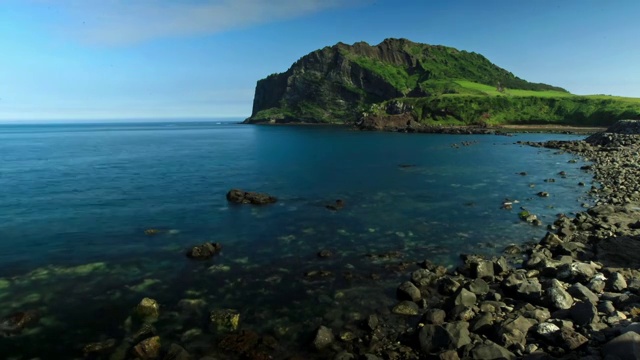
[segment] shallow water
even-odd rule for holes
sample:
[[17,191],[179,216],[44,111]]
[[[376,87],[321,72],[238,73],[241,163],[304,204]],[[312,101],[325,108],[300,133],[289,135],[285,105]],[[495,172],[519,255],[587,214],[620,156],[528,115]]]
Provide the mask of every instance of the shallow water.
[[[37,309],[42,316],[39,323],[18,336],[0,339],[0,352],[19,359],[44,355],[71,358],[81,355],[82,344],[110,337],[121,339],[128,333],[126,320],[133,307],[145,296],[159,300],[163,313],[157,325],[163,339],[181,343],[195,353],[207,352],[198,338],[183,337],[186,330],[203,327],[210,309],[230,307],[241,311],[241,325],[275,335],[283,345],[295,350],[309,330],[321,323],[336,327],[391,303],[398,280],[408,277],[397,264],[427,259],[453,267],[460,253],[498,254],[507,244],[540,239],[546,229],[521,222],[517,215],[521,205],[549,225],[558,213],[581,211],[592,176],[579,170],[582,160],[570,164],[571,155],[513,144],[519,140],[576,139],[580,137],[554,134],[524,134],[513,136],[467,136],[358,132],[332,127],[284,127],[250,126],[227,123],[148,123],[144,124],[0,125],[0,318],[19,310]],[[262,207],[230,206],[224,194],[233,187],[267,192],[280,198],[277,204]],[[221,242],[225,248],[220,256],[208,261],[192,261],[183,256],[188,247],[207,241]],[[203,300],[202,313],[188,313],[177,304],[182,298]],[[346,208],[335,213],[324,207],[339,198],[345,200]],[[334,274],[325,278],[306,278],[305,271],[328,270]],[[397,251],[399,256],[384,261],[366,255]],[[511,211],[499,209],[504,198],[521,201]],[[330,248],[335,255],[327,259],[317,259],[317,251]],[[144,229],[162,229],[158,236],[145,236]],[[546,199],[534,195],[540,190],[552,194]]]

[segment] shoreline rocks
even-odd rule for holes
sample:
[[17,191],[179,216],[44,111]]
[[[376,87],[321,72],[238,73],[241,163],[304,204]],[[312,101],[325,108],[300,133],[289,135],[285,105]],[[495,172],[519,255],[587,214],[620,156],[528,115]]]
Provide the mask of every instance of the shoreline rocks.
[[[464,255],[464,265],[455,270],[436,274],[434,265],[427,262],[423,269],[416,271],[396,288],[398,303],[392,307],[392,315],[378,316],[376,331],[365,325],[358,341],[362,346],[349,345],[351,358],[357,358],[357,354],[370,352],[371,345],[378,349],[372,354],[387,359],[417,359],[433,357],[443,359],[514,359],[519,358],[604,359],[611,353],[621,358],[636,359],[635,349],[640,348],[640,326],[634,327],[632,322],[640,320],[640,252],[639,226],[640,209],[640,122],[627,122],[615,125],[605,133],[594,135],[583,141],[535,143],[525,144],[564,150],[594,162],[583,170],[592,171],[602,186],[592,188],[591,193],[597,200],[596,205],[572,218],[562,216],[551,226],[556,232],[548,233],[539,243],[524,249],[526,259],[520,266],[508,266],[506,259],[486,259],[480,256]],[[404,330],[384,336],[375,335],[385,324],[394,322],[394,316],[401,316],[405,324]],[[523,212],[519,215],[523,220],[532,222],[537,219],[528,219],[531,214]],[[403,357],[396,357],[398,346],[405,345]],[[538,196],[547,197],[548,193],[540,192]]]

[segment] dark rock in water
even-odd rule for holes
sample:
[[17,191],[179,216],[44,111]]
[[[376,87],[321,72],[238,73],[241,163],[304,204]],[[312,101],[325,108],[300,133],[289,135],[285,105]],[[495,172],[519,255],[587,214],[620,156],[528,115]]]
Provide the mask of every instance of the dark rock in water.
[[334,204],[330,204],[325,206],[326,208],[330,210],[337,211],[343,209],[345,204],[343,203],[345,202],[341,199],[337,199]]
[[155,337],[148,338],[135,345],[132,351],[135,356],[139,359],[144,360],[153,360],[158,359],[160,355],[161,345],[159,336],[153,336]]
[[97,357],[105,355],[109,353],[114,350],[117,343],[116,339],[109,339],[107,340],[88,344],[83,347],[83,353],[85,358],[90,357]]
[[335,338],[333,333],[330,328],[324,326],[320,326],[316,332],[313,342],[313,347],[317,350],[321,350],[327,347],[332,344]]
[[149,228],[151,229],[146,229],[144,230],[144,234],[148,236],[153,236],[157,235],[161,233],[161,230],[153,228]]
[[515,244],[509,244],[503,251],[503,253],[509,255],[516,255],[522,253],[522,249],[517,245]]
[[210,312],[210,320],[211,324],[215,331],[222,332],[228,332],[237,330],[239,326],[240,319],[240,315],[237,310],[231,309],[216,309]]
[[38,320],[38,312],[34,310],[27,311],[22,311],[14,313],[0,320],[0,335],[6,336],[11,335],[19,334],[26,327]]
[[246,192],[242,190],[236,189],[232,189],[227,193],[226,197],[229,202],[241,204],[248,204],[261,205],[273,203],[277,202],[277,198],[265,193],[250,192]]
[[142,319],[150,319],[148,320],[156,319],[159,315],[159,305],[157,301],[153,299],[149,298],[143,298],[140,303],[136,307],[134,311],[135,315]]
[[259,344],[260,336],[256,332],[247,330],[243,330],[238,333],[234,333],[226,335],[219,343],[219,347],[225,351],[236,354],[240,355],[247,354]]
[[366,324],[369,330],[373,331],[374,330],[378,327],[379,321],[377,315],[373,314],[367,318],[367,320]]
[[222,249],[222,245],[219,243],[206,243],[193,247],[187,254],[188,258],[199,259],[207,259],[213,256],[218,254]]
[[411,168],[417,166],[414,164],[400,164],[399,167],[402,168]]
[[305,278],[310,280],[315,279],[324,278],[329,277],[334,275],[331,271],[323,270],[311,270],[306,272],[305,271],[304,276]]
[[399,315],[414,316],[419,314],[419,308],[417,304],[415,302],[411,301],[401,301],[401,302],[394,306],[392,310],[392,313]]
[[406,281],[400,285],[397,289],[396,293],[399,300],[407,300],[416,302],[421,299],[421,292],[411,281]]
[[333,256],[333,252],[332,251],[327,249],[323,249],[317,253],[317,256],[321,258],[327,258]]
[[537,196],[542,197],[549,197],[550,194],[548,192],[540,191],[542,192],[538,192],[537,195]]

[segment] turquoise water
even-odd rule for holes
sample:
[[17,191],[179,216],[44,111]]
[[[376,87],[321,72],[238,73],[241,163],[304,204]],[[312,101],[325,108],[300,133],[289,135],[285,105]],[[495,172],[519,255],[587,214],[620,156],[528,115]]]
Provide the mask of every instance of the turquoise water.
[[[467,136],[358,132],[332,127],[255,126],[213,123],[187,123],[0,125],[0,318],[16,311],[37,310],[42,318],[21,335],[0,339],[0,352],[19,359],[40,356],[71,358],[81,355],[82,345],[110,337],[121,339],[130,331],[125,320],[143,296],[158,300],[162,308],[157,328],[163,339],[181,344],[197,355],[207,352],[197,342],[211,335],[208,331],[192,339],[183,335],[190,329],[201,328],[209,309],[234,308],[241,313],[241,326],[275,335],[287,350],[296,351],[311,328],[321,323],[339,327],[371,311],[392,304],[395,286],[407,273],[397,269],[398,263],[429,259],[452,267],[463,252],[499,253],[506,245],[539,239],[546,229],[521,222],[517,215],[520,205],[537,215],[545,225],[553,222],[556,214],[580,211],[592,178],[579,169],[583,162],[570,163],[571,155],[513,144],[519,140],[577,139],[576,135],[526,134],[512,136]],[[267,192],[280,198],[277,204],[262,207],[230,206],[224,196],[231,187]],[[191,261],[183,255],[188,248],[206,241],[221,242],[224,248],[220,256],[208,261]],[[178,303],[182,299],[201,300],[203,313],[185,311]],[[324,207],[339,198],[347,203],[343,211],[331,212]],[[316,269],[333,272],[326,278],[307,278],[303,274]],[[383,261],[365,255],[399,251],[398,257]],[[504,198],[520,200],[512,211],[499,209]],[[318,260],[317,251],[329,248],[335,256]],[[162,229],[158,236],[145,236],[144,229]],[[548,199],[535,196],[538,191],[550,192]],[[566,179],[556,175],[565,170]],[[576,186],[582,180],[588,187]]]

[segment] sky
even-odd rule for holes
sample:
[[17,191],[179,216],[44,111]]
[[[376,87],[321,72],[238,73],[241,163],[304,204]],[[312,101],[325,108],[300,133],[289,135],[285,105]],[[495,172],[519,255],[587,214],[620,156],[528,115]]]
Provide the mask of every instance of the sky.
[[416,42],[453,47],[482,54],[494,63],[527,80],[560,86],[576,94],[605,94],[640,97],[640,28],[637,24],[640,0],[417,0],[413,1],[363,0],[0,0],[0,120],[58,120],[196,118],[241,118],[250,116],[256,81],[272,73],[287,71],[292,63],[311,51],[340,42],[351,44],[360,41],[377,44],[386,38],[406,38]]

